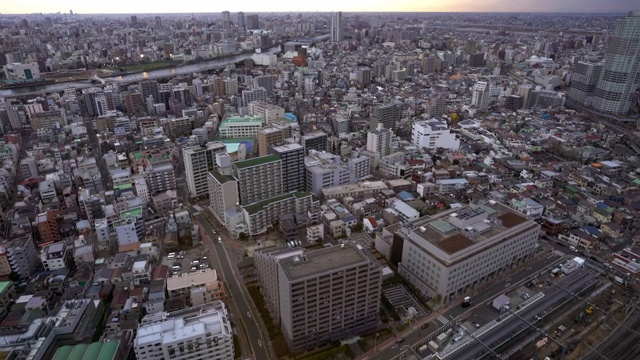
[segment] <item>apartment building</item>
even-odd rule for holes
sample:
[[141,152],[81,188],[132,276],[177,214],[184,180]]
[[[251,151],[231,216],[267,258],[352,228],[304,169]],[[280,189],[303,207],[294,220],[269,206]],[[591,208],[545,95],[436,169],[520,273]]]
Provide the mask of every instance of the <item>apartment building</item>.
[[59,242],[42,247],[40,257],[45,271],[54,270],[65,268],[70,269],[73,267],[73,249],[69,247],[63,242]]
[[255,267],[255,271],[267,306],[271,314],[271,318],[278,324],[280,321],[280,303],[279,299],[278,264],[281,260],[295,256],[300,256],[305,253],[305,249],[299,247],[293,248],[278,246],[274,246],[255,250],[253,255]]
[[259,130],[257,136],[258,140],[259,156],[264,156],[269,154],[269,145],[278,145],[283,143],[286,137],[282,129],[275,127],[266,127]]
[[28,279],[36,270],[41,261],[32,236],[28,235],[21,236],[13,240],[7,249],[7,257],[13,271],[17,273],[22,279]]
[[183,149],[183,158],[185,169],[185,178],[187,182],[188,190],[191,197],[205,196],[208,192],[208,181],[207,179],[209,171],[213,169],[215,164],[215,154],[225,152],[226,150],[226,145],[219,142],[210,142],[203,146],[199,146]]
[[240,200],[243,205],[247,205],[264,199],[268,199],[283,193],[282,180],[282,162],[277,155],[269,155],[236,162],[232,165],[234,177],[238,180]]
[[32,130],[36,132],[41,129],[51,129],[55,127],[61,128],[67,125],[66,119],[66,115],[64,109],[54,110],[45,111],[34,113],[29,116]]
[[371,254],[355,245],[346,244],[312,251],[297,256],[286,258],[278,262],[278,284],[281,328],[286,340],[293,351],[307,350],[375,328],[378,324],[382,278],[382,268]]
[[402,228],[398,233],[404,240],[401,263],[399,265],[399,273],[425,295],[431,297],[441,296],[444,302],[500,274],[531,257],[537,248],[540,225],[528,219],[520,213],[506,206],[491,200],[479,205],[472,205],[447,211],[426,219],[414,221],[411,226]]
[[36,226],[40,235],[42,244],[50,243],[60,241],[61,237],[59,228],[53,211],[49,211],[37,215],[35,221]]
[[378,129],[378,124],[382,124],[383,128],[392,129],[396,129],[397,125],[402,117],[402,109],[400,104],[392,103],[388,104],[377,106],[372,110],[370,124],[370,129]]
[[279,220],[280,215],[287,214],[293,214],[297,220],[299,226],[306,224],[306,213],[319,204],[313,200],[313,195],[308,192],[296,192],[294,193],[287,193],[256,202],[248,206],[243,207],[243,215],[249,235],[256,235],[264,232],[276,222]]
[[211,359],[222,360],[232,360],[234,356],[233,334],[227,310],[221,301],[216,301],[199,308],[190,308],[169,313],[161,312],[145,316],[138,327],[136,337],[133,343],[134,352],[138,360],[174,359],[179,360],[207,360]]
[[238,181],[234,178],[232,176],[224,175],[214,168],[208,175],[208,189],[211,209],[219,222],[223,224],[227,224],[225,211],[230,208],[236,206],[240,200],[238,190]]
[[378,124],[378,129],[368,132],[367,137],[367,150],[376,153],[380,154],[380,156],[385,156],[391,154],[391,140],[393,137],[393,131],[390,129],[382,127],[382,124]]
[[184,302],[185,306],[200,306],[216,300],[224,300],[225,294],[223,282],[219,280],[215,269],[206,269],[193,273],[188,273],[177,276],[171,277],[167,279],[167,292],[170,298],[182,298]]
[[278,146],[269,146],[268,152],[279,157],[282,162],[282,180],[283,192],[287,193],[299,191],[304,191],[306,187],[305,174],[306,176],[304,157],[304,147],[299,144],[294,143]]
[[219,127],[220,136],[223,138],[255,138],[263,125],[263,118],[256,116],[230,116],[223,120]]
[[261,118],[264,124],[269,124],[278,119],[284,119],[284,108],[262,101],[255,101],[248,104],[249,114]]
[[345,197],[351,197],[355,200],[361,200],[373,196],[383,190],[387,190],[388,186],[382,181],[365,181],[363,182],[335,186],[324,188],[322,190],[322,198],[326,201],[330,199],[341,199]]
[[320,152],[327,151],[328,135],[329,134],[319,131],[313,133],[304,135],[301,139],[301,143],[304,147],[307,154],[312,150],[315,150]]

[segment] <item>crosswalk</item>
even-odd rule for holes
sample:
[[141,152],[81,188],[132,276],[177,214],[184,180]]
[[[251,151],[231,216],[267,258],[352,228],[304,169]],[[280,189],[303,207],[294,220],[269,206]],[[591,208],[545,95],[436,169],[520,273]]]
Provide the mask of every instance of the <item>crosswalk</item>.
[[442,315],[437,318],[443,325],[445,325],[450,321],[443,315]]
[[566,254],[565,253],[559,250],[555,250],[554,253],[555,254],[561,257],[562,257]]

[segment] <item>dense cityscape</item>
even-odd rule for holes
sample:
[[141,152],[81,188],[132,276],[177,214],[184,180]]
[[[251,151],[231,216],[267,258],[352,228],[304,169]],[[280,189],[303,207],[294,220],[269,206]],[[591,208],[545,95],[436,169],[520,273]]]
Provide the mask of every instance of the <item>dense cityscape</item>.
[[0,327],[0,359],[23,360],[233,359],[344,360],[590,359],[640,360],[640,73],[640,9],[616,14],[562,13],[254,13],[242,12],[163,14],[0,14]]

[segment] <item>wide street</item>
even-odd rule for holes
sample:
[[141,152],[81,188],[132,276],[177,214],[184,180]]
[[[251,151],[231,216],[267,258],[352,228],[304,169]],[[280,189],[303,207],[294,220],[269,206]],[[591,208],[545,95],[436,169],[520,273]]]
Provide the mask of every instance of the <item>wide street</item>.
[[[389,360],[399,356],[405,346],[414,347],[415,345],[424,343],[425,339],[436,333],[440,329],[449,327],[457,321],[465,317],[472,312],[476,308],[485,306],[488,301],[499,295],[516,287],[521,283],[527,282],[529,278],[534,278],[544,270],[560,262],[564,258],[556,253],[547,253],[533,263],[516,273],[507,275],[506,278],[483,290],[470,294],[474,307],[465,309],[460,306],[460,299],[452,303],[446,310],[433,313],[427,317],[428,321],[423,320],[419,320],[409,329],[400,335],[405,340],[400,344],[396,344],[396,338],[392,338],[383,343],[378,345],[378,350],[376,353],[368,352],[363,358],[382,360]],[[423,331],[420,326],[425,323],[429,323],[429,327]]]
[[[270,341],[262,338],[261,328],[263,329],[262,324],[258,325],[260,320],[260,314],[254,311],[248,294],[245,295],[242,282],[237,279],[230,260],[224,248],[223,244],[218,243],[216,234],[211,226],[201,213],[195,216],[196,221],[204,230],[208,237],[202,239],[203,244],[208,251],[213,267],[220,270],[218,274],[226,284],[226,287],[232,297],[227,297],[227,301],[230,305],[237,334],[241,339],[245,337],[240,332],[245,332],[248,338],[249,345],[254,359],[272,359],[271,352],[265,348],[270,346]],[[243,358],[248,358],[246,346],[241,346]]]

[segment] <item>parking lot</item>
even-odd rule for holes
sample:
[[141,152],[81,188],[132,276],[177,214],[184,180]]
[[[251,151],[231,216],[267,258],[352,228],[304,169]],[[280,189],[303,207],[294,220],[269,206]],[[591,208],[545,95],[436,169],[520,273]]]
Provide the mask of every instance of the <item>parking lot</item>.
[[403,286],[399,284],[382,289],[382,291],[384,296],[390,303],[394,309],[402,307],[407,311],[412,306],[417,312],[416,316],[419,317],[425,315],[426,311],[414,297],[410,295],[409,291]]
[[211,268],[211,264],[208,252],[204,247],[200,245],[189,250],[172,253],[170,253],[163,257],[162,264],[169,266],[171,275],[176,275],[182,273],[193,273],[204,269]]

